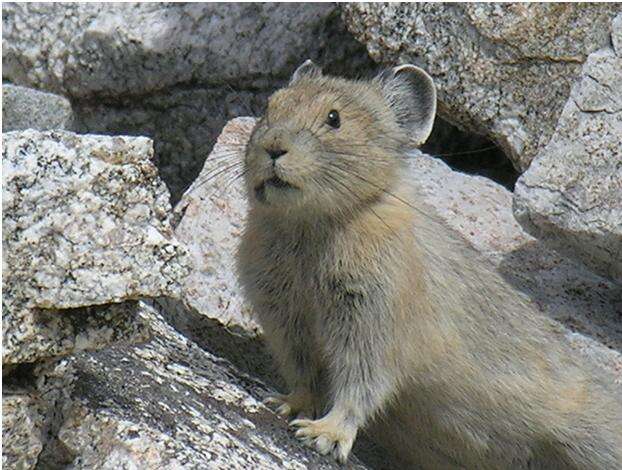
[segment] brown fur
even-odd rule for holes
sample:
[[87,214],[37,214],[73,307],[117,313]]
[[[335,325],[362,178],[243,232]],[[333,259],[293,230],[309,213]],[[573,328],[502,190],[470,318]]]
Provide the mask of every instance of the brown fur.
[[[250,140],[245,161],[250,210],[237,264],[242,284],[265,331],[268,343],[292,392],[269,400],[282,414],[307,416],[293,421],[297,436],[324,453],[330,452],[344,462],[360,428],[364,426],[415,468],[476,468],[607,469],[622,468],[622,408],[618,395],[568,349],[558,328],[507,285],[495,269],[433,215],[417,196],[404,169],[407,150],[427,137],[434,114],[434,89],[425,73],[413,68],[398,69],[366,83],[325,77],[311,64],[304,64],[289,86],[272,96],[265,116],[257,125]],[[338,110],[342,125],[336,130],[325,119],[331,110]],[[285,189],[264,184],[274,175],[293,186]],[[288,152],[274,161],[266,151],[278,148]]]

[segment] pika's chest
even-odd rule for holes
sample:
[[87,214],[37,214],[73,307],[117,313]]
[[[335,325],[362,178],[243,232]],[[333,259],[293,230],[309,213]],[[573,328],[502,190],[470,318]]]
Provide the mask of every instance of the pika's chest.
[[250,276],[254,285],[265,294],[279,294],[290,299],[295,303],[316,304],[324,297],[330,294],[330,286],[338,282],[340,277],[344,275],[341,268],[344,264],[345,256],[332,246],[328,246],[315,239],[302,236],[298,238],[287,238],[266,236],[247,249],[252,259]]

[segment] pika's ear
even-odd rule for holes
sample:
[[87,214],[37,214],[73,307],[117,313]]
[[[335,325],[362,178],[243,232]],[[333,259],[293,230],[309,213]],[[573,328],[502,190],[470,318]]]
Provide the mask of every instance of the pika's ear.
[[430,135],[433,125],[436,112],[436,89],[432,79],[425,71],[411,64],[404,64],[382,72],[376,79],[380,81],[383,93],[389,105],[395,114],[398,122],[409,134],[413,143],[417,146],[422,145]]
[[308,59],[296,69],[291,78],[289,84],[291,85],[295,83],[302,78],[317,78],[322,76],[322,72],[320,68],[314,63]]

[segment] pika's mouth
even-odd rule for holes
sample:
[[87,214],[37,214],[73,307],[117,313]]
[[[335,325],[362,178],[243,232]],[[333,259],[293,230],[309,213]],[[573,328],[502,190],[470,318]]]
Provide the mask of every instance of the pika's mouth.
[[296,187],[275,175],[261,183],[255,188],[255,192],[258,200],[265,201],[265,191],[266,187],[275,188],[281,190],[290,190],[297,189]]

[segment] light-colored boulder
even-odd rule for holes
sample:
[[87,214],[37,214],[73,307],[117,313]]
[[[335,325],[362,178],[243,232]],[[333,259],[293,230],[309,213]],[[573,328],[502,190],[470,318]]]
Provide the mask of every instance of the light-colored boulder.
[[70,102],[64,97],[50,93],[43,92],[26,87],[2,84],[2,132],[27,129],[46,130],[60,129],[69,130],[73,129],[75,125],[74,118]]
[[354,75],[364,72],[371,63],[363,48],[346,30],[340,20],[339,8],[336,4],[184,3],[96,3],[92,4],[64,3],[48,4],[4,3],[3,8],[3,77],[11,82],[61,93],[73,99],[83,132],[146,135],[154,139],[162,177],[170,188],[175,203],[200,171],[203,161],[225,122],[235,116],[258,113],[265,103],[267,95],[285,82],[300,63],[309,57],[336,72]]
[[619,4],[610,4],[472,3],[457,4],[439,3],[350,3],[343,6],[345,23],[356,38],[366,45],[371,56],[378,62],[389,64],[411,62],[422,66],[432,75],[438,88],[439,111],[444,118],[465,128],[487,135],[502,147],[520,171],[524,171],[534,157],[548,142],[553,133],[574,81],[580,76],[582,64],[590,53],[610,43],[611,20],[620,10]]
[[[622,49],[618,38],[613,42],[616,48],[605,48],[590,54],[583,68],[581,79],[574,87],[550,142],[536,157],[529,168],[517,182],[514,199],[514,213],[519,222],[532,234],[566,255],[582,261],[597,273],[622,283]],[[622,33],[622,14],[619,14],[614,30],[619,38]]]
[[42,132],[30,130],[3,134],[3,363],[31,362],[41,357],[50,357],[76,349],[88,348],[137,332],[135,306],[129,303],[106,309],[102,313],[86,310],[63,312],[57,310],[120,302],[142,297],[179,296],[182,281],[189,271],[187,255],[183,247],[175,240],[168,220],[170,209],[167,191],[151,161],[152,148],[150,139],[127,137],[80,136],[69,132],[56,131]]

